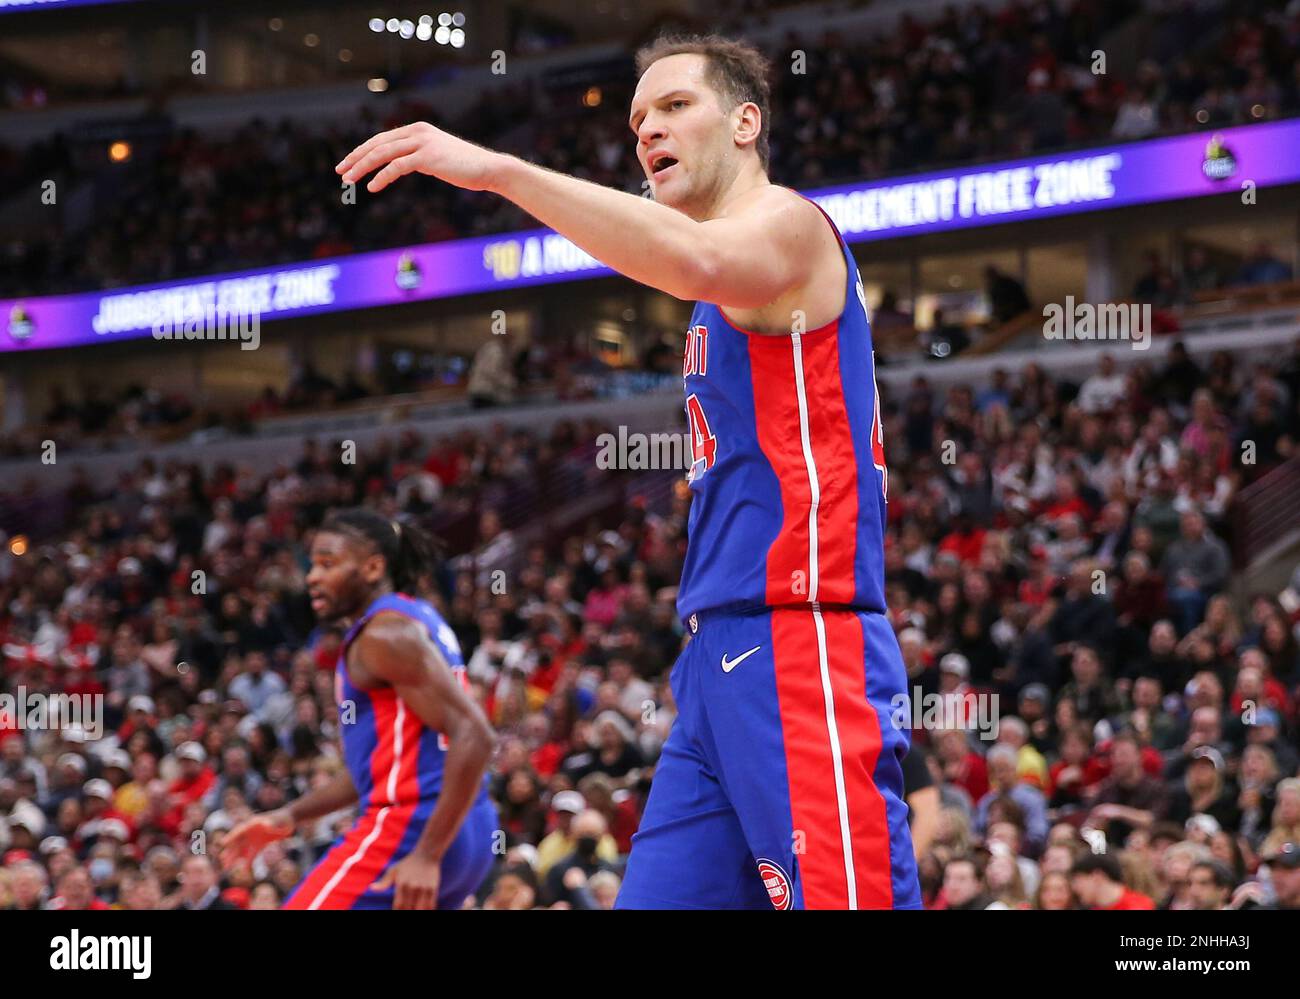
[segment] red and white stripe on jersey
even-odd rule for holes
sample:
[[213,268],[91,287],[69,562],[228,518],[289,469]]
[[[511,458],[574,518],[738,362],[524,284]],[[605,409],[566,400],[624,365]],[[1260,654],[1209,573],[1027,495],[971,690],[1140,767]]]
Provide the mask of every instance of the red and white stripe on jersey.
[[749,345],[758,443],[779,481],[784,520],[767,556],[767,604],[778,607],[801,601],[837,604],[854,604],[856,550],[858,542],[858,479],[853,437],[842,390],[837,320],[813,331],[788,337],[750,338]]
[[[891,907],[892,894],[887,807],[872,777],[882,746],[879,718],[867,699],[864,676],[864,641],[860,621],[852,611],[822,613],[821,604],[852,604],[856,587],[854,575],[859,500],[856,453],[842,389],[837,320],[812,332],[750,343],[759,441],[780,482],[785,520],[768,554],[768,603],[788,606],[803,594],[814,612],[775,610],[772,622],[778,697],[785,741],[793,828],[812,838],[800,858],[800,878],[807,908]],[[873,460],[883,469],[878,399],[872,434]],[[816,649],[816,670],[808,653]]]
[[[815,605],[811,614],[799,607],[772,611],[773,656],[788,776],[792,829],[803,841],[798,861],[805,908],[892,908],[893,894],[887,805],[872,777],[883,746],[879,717],[867,699],[864,678],[864,640],[860,618],[852,611],[823,611]],[[812,649],[816,655],[816,669],[810,661]]]
[[366,812],[339,844],[326,855],[285,903],[285,909],[349,909],[381,873],[398,848],[419,802],[418,757],[423,726],[391,688],[371,691],[378,742],[370,760],[374,789]]

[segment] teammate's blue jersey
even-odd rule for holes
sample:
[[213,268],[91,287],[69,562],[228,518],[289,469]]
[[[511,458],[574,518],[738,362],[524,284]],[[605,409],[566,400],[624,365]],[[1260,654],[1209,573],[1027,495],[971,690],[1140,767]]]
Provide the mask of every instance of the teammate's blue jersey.
[[693,460],[687,553],[679,589],[678,610],[683,620],[706,609],[744,610],[793,605],[843,605],[875,612],[885,612],[883,552],[887,479],[870,327],[861,279],[852,254],[836,230],[847,269],[844,306],[838,318],[817,329],[803,331],[793,315],[790,335],[762,335],[736,328],[713,303],[698,302],[688,331],[683,370]]
[[[384,874],[415,850],[437,805],[443,777],[447,742],[442,735],[426,727],[391,687],[363,690],[350,683],[346,665],[348,648],[374,615],[382,611],[398,612],[419,622],[463,684],[465,673],[458,642],[451,629],[428,602],[391,592],[375,600],[348,631],[336,667],[336,692],[344,757],[360,799],[356,822],[329,849],[283,903],[283,909],[392,909],[396,887],[375,888]],[[486,773],[481,789],[441,861],[437,908],[459,908],[483,881],[491,867],[499,820],[488,793]]]
[[397,612],[419,622],[461,682],[466,683],[465,669],[457,638],[450,627],[427,601],[391,592],[376,599],[352,625],[343,641],[336,669],[336,701],[339,705],[341,738],[345,761],[359,795],[362,812],[371,806],[401,805],[434,799],[441,788],[446,747],[445,737],[427,727],[390,687],[362,690],[351,683],[346,665],[348,648],[373,616],[382,611]]

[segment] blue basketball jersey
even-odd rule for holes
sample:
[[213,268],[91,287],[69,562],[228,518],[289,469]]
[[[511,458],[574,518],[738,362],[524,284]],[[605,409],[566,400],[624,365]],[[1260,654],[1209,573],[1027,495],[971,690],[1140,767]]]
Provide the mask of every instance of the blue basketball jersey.
[[678,611],[682,618],[710,609],[746,610],[795,605],[842,605],[875,612],[885,612],[883,552],[886,512],[887,478],[871,334],[863,287],[855,259],[827,215],[838,239],[847,269],[843,312],[820,329],[802,330],[795,315],[790,334],[762,335],[735,327],[715,304],[697,303],[687,336],[683,372],[693,463],[689,478],[692,500],[688,525],[688,547],[678,595]]

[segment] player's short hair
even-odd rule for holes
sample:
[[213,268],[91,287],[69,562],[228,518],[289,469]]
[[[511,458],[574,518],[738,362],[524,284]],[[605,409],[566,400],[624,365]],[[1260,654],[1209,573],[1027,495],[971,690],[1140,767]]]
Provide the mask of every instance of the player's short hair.
[[761,120],[760,132],[755,147],[764,170],[769,169],[770,95],[770,62],[757,48],[747,42],[725,38],[716,34],[674,34],[661,36],[636,52],[636,68],[639,77],[658,60],[678,54],[703,55],[707,61],[706,79],[722,100],[724,109],[729,110],[740,104],[752,102],[759,108]]
[[329,513],[320,527],[321,531],[343,534],[369,542],[385,559],[388,576],[395,590],[399,592],[415,592],[422,576],[433,572],[439,553],[439,543],[431,535],[411,524],[390,519],[370,509],[358,507]]

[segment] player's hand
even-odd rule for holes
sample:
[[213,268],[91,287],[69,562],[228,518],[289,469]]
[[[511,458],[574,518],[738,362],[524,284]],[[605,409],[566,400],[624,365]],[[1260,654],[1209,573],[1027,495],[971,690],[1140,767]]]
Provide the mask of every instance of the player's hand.
[[418,122],[377,134],[350,152],[335,168],[345,182],[355,183],[377,169],[378,173],[367,184],[368,192],[377,193],[402,176],[415,172],[435,177],[466,190],[484,190],[488,188],[497,168],[503,158],[501,154],[461,139],[426,122]]
[[285,808],[254,816],[232,828],[225,837],[221,851],[222,866],[228,867],[241,859],[252,861],[267,845],[289,837],[293,832],[296,825]]
[[414,909],[431,910],[436,908],[440,881],[440,862],[412,853],[390,867],[384,875],[370,887],[372,891],[384,891],[395,886],[394,909]]

